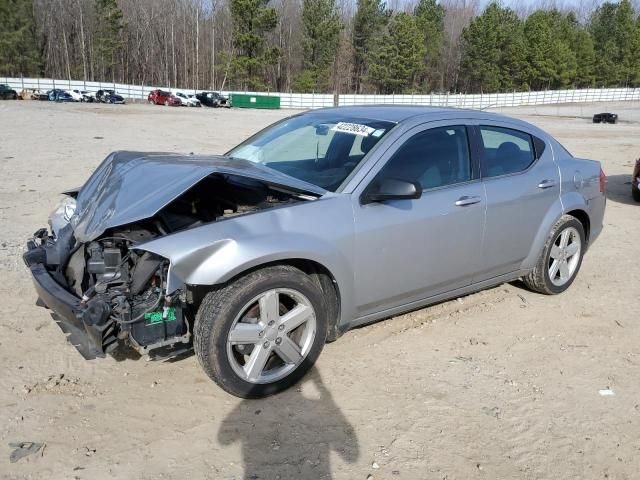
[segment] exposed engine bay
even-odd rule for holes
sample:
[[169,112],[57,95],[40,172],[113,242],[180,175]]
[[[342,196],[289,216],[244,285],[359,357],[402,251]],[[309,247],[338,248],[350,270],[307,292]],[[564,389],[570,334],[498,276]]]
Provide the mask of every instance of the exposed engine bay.
[[163,348],[162,356],[178,354],[190,348],[197,299],[186,287],[166,295],[170,261],[150,252],[136,249],[136,245],[170,234],[227,218],[303,201],[309,197],[252,179],[214,173],[206,177],[158,211],[154,216],[137,222],[108,229],[96,239],[82,243],[75,239],[72,221],[63,225],[50,223],[51,232],[41,228],[35,235],[24,258],[28,265],[42,264],[57,283],[80,300],[75,314],[87,333],[95,350],[100,354],[113,352],[119,345],[131,346],[142,355]]

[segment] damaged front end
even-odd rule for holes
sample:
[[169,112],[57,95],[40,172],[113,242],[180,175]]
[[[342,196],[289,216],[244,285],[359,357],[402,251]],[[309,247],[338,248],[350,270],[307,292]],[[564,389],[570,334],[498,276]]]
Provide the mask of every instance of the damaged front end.
[[31,271],[39,298],[39,304],[54,311],[58,323],[85,358],[93,358],[113,352],[119,345],[131,346],[141,354],[169,346],[173,354],[183,351],[191,342],[190,332],[192,323],[184,289],[165,295],[169,261],[150,253],[134,249],[136,243],[157,237],[158,233],[136,225],[116,229],[88,243],[77,242],[69,223],[57,231],[39,230],[29,242],[24,259]]
[[224,157],[199,158],[154,154],[147,156],[125,152],[109,156],[80,190],[70,192],[49,219],[49,229],[40,229],[28,243],[24,259],[31,272],[39,298],[37,303],[52,310],[58,324],[85,358],[94,358],[113,352],[119,347],[131,347],[139,353],[161,358],[177,355],[191,348],[193,324],[197,306],[193,291],[186,285],[168,287],[170,271],[170,260],[138,247],[154,239],[234,216],[314,198],[300,192],[300,188],[287,188],[263,171],[252,172],[250,164],[236,168]]

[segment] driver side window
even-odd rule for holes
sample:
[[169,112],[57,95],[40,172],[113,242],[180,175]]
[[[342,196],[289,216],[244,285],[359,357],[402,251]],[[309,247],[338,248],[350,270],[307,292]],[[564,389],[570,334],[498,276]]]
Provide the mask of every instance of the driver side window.
[[429,129],[416,134],[405,142],[396,152],[379,173],[377,177],[378,181],[388,178],[420,183],[423,190],[435,188],[468,181],[472,179],[472,171],[466,126],[448,126]]

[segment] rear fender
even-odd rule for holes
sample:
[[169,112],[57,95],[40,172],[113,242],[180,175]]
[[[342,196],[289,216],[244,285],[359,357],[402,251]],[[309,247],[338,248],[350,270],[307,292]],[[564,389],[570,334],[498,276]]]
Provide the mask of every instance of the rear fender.
[[564,213],[576,210],[581,210],[589,215],[590,208],[584,197],[579,192],[568,192],[556,200],[545,216],[536,234],[530,253],[523,263],[522,268],[525,270],[533,269],[541,254],[552,228]]
[[557,198],[556,200],[549,209],[541,222],[532,244],[532,247],[528,255],[522,265],[522,270],[528,270],[533,269],[541,254],[552,227],[563,214],[564,213],[563,204],[560,198]]

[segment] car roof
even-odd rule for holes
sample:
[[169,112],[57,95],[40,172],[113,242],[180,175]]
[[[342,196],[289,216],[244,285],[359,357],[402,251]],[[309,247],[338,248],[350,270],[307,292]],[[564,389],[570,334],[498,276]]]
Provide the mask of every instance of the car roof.
[[365,106],[350,106],[323,108],[311,111],[320,114],[336,114],[347,117],[360,118],[390,122],[400,124],[411,121],[427,122],[441,120],[467,119],[503,122],[533,130],[541,135],[545,133],[534,125],[519,119],[487,111],[445,107],[437,107],[410,105],[369,105]]
[[504,120],[508,118],[501,115],[484,111],[446,107],[415,106],[395,105],[370,105],[366,106],[353,106],[333,107],[315,110],[320,113],[336,113],[347,116],[368,118],[396,123],[400,123],[406,120],[416,117],[429,117],[425,120],[436,120],[440,118],[462,117],[467,118],[489,119]]

